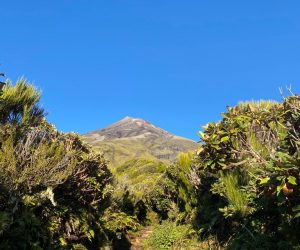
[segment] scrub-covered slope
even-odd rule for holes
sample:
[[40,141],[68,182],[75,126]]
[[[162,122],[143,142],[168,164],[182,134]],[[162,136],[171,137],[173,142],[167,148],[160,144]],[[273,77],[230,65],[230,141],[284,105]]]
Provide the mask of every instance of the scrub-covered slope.
[[111,161],[113,165],[119,165],[130,159],[138,157],[144,157],[167,161],[172,161],[175,159],[179,152],[184,152],[196,149],[198,145],[193,141],[182,137],[176,136],[164,130],[153,125],[145,120],[128,117],[125,118],[113,124],[106,128],[87,133],[84,137],[85,140],[103,152],[106,157]]

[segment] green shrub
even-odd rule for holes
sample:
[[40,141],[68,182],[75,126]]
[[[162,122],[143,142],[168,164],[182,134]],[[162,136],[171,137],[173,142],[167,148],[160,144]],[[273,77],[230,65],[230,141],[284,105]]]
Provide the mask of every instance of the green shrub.
[[221,195],[222,193],[227,200],[228,204],[229,205],[224,208],[220,209],[224,214],[226,216],[232,216],[237,215],[243,217],[248,215],[251,211],[249,207],[250,200],[249,200],[246,192],[239,184],[238,176],[237,172],[230,172],[225,175],[221,173],[220,181],[223,186],[223,191],[220,192]]
[[112,196],[112,206],[116,208],[119,211],[124,211],[129,215],[136,216],[141,223],[145,223],[147,219],[147,213],[151,206],[148,199],[150,193],[152,193],[156,188],[156,184],[159,180],[165,171],[166,165],[160,161],[142,158],[139,158],[128,161],[119,167],[116,167],[115,172],[116,177],[115,190]]
[[217,123],[209,123],[200,134],[202,143],[192,164],[192,170],[190,178],[198,197],[198,213],[194,224],[205,236],[214,235],[222,243],[231,249],[256,249],[260,247],[265,249],[291,248],[299,245],[299,235],[300,225],[298,217],[300,198],[299,180],[300,126],[300,96],[292,96],[285,99],[283,104],[272,102],[252,102],[244,103],[232,108],[228,106],[228,112],[223,114],[223,119]]
[[177,226],[176,223],[172,222],[164,221],[161,225],[157,225],[154,229],[153,233],[150,235],[146,242],[146,247],[153,249],[161,250],[166,249],[171,249],[171,248],[176,246],[176,244],[180,244],[182,245],[183,241],[191,235],[190,227],[187,225],[181,225]]
[[42,108],[38,106],[41,94],[31,84],[27,83],[25,79],[21,78],[17,82],[14,87],[10,82],[6,83],[0,91],[0,124],[13,123],[15,124],[20,123],[23,125],[28,124],[33,125],[39,123],[44,116],[44,112]]
[[[155,212],[157,212],[161,220],[169,218],[179,221],[190,222],[194,216],[196,206],[197,202],[196,193],[192,184],[190,180],[191,168],[191,164],[193,160],[194,155],[191,153],[180,153],[176,162],[168,166],[165,171],[163,175],[157,181],[154,189],[149,193],[148,198],[150,205]],[[174,203],[176,206],[177,214],[174,213]],[[169,216],[172,215],[172,218]]]
[[38,104],[40,93],[32,86],[28,84],[25,80],[21,79],[14,86],[8,83],[0,91],[0,235],[0,249],[70,249],[75,244],[81,244],[89,249],[101,246],[106,240],[101,220],[101,216],[108,205],[111,188],[111,174],[102,155],[95,153],[79,139],[78,135],[70,133],[66,134],[60,133],[50,124],[45,121],[42,110]]

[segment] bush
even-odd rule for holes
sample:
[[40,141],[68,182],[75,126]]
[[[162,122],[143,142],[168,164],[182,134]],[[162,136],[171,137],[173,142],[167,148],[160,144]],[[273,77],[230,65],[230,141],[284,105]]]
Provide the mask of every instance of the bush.
[[57,132],[53,126],[45,121],[42,109],[37,105],[41,94],[24,80],[20,79],[15,86],[7,83],[0,92],[0,231],[0,249],[70,249],[73,245],[77,247],[82,245],[90,249],[102,245],[106,239],[100,218],[108,204],[111,191],[111,174],[106,165],[105,161],[101,155],[93,153],[91,149],[81,141],[76,134],[65,134]]
[[[191,153],[180,153],[176,162],[168,166],[167,167],[163,175],[157,180],[155,187],[148,195],[148,201],[152,209],[157,212],[161,220],[167,219],[167,218],[188,223],[190,223],[194,214],[197,202],[196,193],[191,182],[189,178],[191,171],[191,163],[193,159],[194,155]],[[178,211],[175,215],[174,213],[174,204]]]
[[150,235],[146,242],[146,247],[150,248],[151,249],[162,249],[160,250],[175,248],[177,244],[183,247],[182,249],[187,249],[186,247],[190,245],[188,244],[183,244],[184,241],[190,237],[192,233],[189,226],[185,225],[180,225],[178,226],[173,222],[164,221],[161,225],[157,225],[154,229],[153,233]]
[[202,233],[207,236],[211,234],[216,235],[218,239],[230,248],[237,249],[256,249],[260,247],[267,249],[289,248],[299,245],[299,214],[300,194],[299,189],[300,117],[300,96],[292,96],[284,100],[283,104],[272,102],[242,103],[235,107],[229,108],[227,113],[223,113],[223,119],[217,123],[209,123],[200,134],[202,140],[202,144],[192,164],[190,179],[198,195],[198,214],[195,224]]

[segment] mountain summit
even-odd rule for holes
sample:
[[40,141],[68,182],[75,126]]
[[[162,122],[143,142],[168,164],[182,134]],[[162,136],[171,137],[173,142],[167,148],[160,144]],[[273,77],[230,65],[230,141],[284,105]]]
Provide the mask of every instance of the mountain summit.
[[94,131],[85,135],[98,141],[108,141],[118,139],[122,139],[129,138],[133,139],[144,138],[163,138],[167,139],[174,138],[179,138],[164,130],[155,126],[149,122],[142,119],[129,117],[126,117],[121,120],[103,129]]
[[174,135],[162,129],[155,126],[149,122],[142,119],[129,117],[126,117],[121,120],[103,129],[93,131],[84,135],[84,139],[95,147],[104,152],[105,156],[111,161],[113,165],[118,165],[129,159],[137,157],[145,157],[168,161],[173,161],[179,152],[185,152],[197,148],[196,142],[185,138]]

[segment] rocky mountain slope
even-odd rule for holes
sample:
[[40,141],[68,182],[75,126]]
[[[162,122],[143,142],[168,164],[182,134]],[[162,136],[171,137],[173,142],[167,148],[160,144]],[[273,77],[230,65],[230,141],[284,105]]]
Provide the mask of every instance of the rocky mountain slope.
[[104,152],[106,158],[110,160],[113,165],[118,165],[123,163],[127,160],[137,157],[144,157],[162,160],[163,161],[170,161],[174,160],[179,152],[186,152],[197,148],[197,143],[191,140],[182,137],[176,136],[142,119],[128,117],[125,118],[103,129],[90,132],[83,136],[84,140],[91,144],[96,148]]

